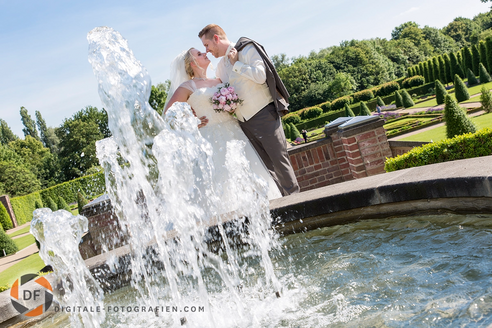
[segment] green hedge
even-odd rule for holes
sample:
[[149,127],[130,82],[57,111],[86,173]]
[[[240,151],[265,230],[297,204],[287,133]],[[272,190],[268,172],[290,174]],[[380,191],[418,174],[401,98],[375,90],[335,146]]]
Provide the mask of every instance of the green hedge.
[[405,88],[408,89],[413,87],[420,86],[425,84],[425,79],[423,76],[417,75],[405,79],[402,84],[404,89]]
[[443,162],[456,160],[484,156],[492,155],[492,129],[486,128],[474,133],[470,133],[432,143],[417,147],[406,153],[393,158],[388,158],[385,163],[385,169],[387,172],[414,167]]
[[374,98],[374,94],[373,93],[370,89],[366,89],[361,91],[360,91],[353,94],[354,103],[363,101],[367,101],[372,99]]
[[432,90],[435,86],[435,82],[431,82],[423,85],[408,89],[407,88],[407,92],[411,95],[415,95],[414,94],[418,96],[427,94],[428,92],[429,94],[429,89],[432,88]]
[[345,109],[344,108],[335,111],[331,111],[318,117],[314,119],[303,122],[295,125],[299,131],[303,129],[308,130],[312,128],[316,128],[323,125],[327,124],[327,122],[330,122],[336,119],[336,118],[345,116]]
[[79,178],[39,191],[24,196],[16,197],[11,199],[11,204],[18,223],[19,225],[32,221],[32,213],[36,208],[35,204],[36,200],[46,206],[49,198],[56,199],[62,197],[69,203],[77,202],[77,194],[79,191],[86,195],[91,196],[99,195],[105,192],[105,180],[104,173],[97,173],[95,174],[86,176]]

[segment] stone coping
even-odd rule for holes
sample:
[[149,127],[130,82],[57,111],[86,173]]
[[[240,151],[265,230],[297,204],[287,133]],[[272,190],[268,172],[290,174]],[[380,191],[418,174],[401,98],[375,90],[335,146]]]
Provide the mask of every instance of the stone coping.
[[[270,206],[275,228],[283,235],[328,226],[343,224],[366,219],[380,218],[382,219],[396,215],[409,215],[446,212],[465,213],[492,213],[492,156],[475,158],[422,166],[349,181],[303,192],[271,201]],[[125,268],[130,251],[129,246],[125,246],[86,260],[86,264],[96,278],[104,277],[106,284],[103,288],[109,290],[125,284],[128,280],[130,272],[110,272],[106,260],[111,256],[116,255],[120,263],[119,268]],[[9,291],[4,291],[0,296],[0,323],[13,318],[18,315],[10,302]],[[51,280],[54,286],[57,283]]]

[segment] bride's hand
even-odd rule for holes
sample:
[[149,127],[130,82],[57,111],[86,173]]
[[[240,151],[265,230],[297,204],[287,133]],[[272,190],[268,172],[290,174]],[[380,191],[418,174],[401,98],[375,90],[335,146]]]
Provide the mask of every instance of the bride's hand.
[[202,127],[206,126],[209,121],[206,117],[207,116],[203,116],[199,118],[201,122],[198,126],[198,128],[202,128]]

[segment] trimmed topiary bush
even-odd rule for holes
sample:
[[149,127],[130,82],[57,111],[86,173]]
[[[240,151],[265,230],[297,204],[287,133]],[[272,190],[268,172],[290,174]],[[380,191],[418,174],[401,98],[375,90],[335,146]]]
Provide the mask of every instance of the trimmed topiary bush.
[[362,101],[366,101],[370,100],[374,98],[374,95],[372,91],[368,89],[366,89],[353,94],[354,103],[360,102]]
[[36,199],[34,204],[35,208],[36,209],[43,208],[42,200],[40,199]]
[[301,138],[302,138],[301,134],[300,133],[296,127],[293,123],[290,123],[291,137],[290,139],[293,141],[297,139],[298,137]]
[[314,128],[318,128],[323,126],[336,119],[336,118],[345,116],[345,109],[344,108],[335,111],[331,111],[320,116],[320,117],[297,124],[296,126],[298,130],[306,129],[307,130]]
[[445,100],[445,96],[448,94],[447,91],[442,83],[438,80],[435,81],[436,98],[437,104],[443,104]]
[[67,204],[63,197],[58,197],[57,205],[58,209],[63,209],[69,211],[67,212],[71,212],[70,208]]
[[355,117],[355,114],[354,113],[348,104],[345,104],[345,116],[348,117]]
[[293,112],[285,115],[282,119],[286,124],[290,124],[291,123],[296,124],[302,121],[301,120],[300,116],[297,113]]
[[468,118],[466,114],[464,109],[459,106],[448,94],[445,98],[444,119],[446,123],[446,133],[448,138],[452,138],[455,136],[461,135],[467,133],[475,133],[477,129],[473,122]]
[[2,203],[0,203],[0,223],[3,230],[7,230],[12,228],[13,226],[12,221],[6,209]]
[[482,109],[488,113],[492,112],[492,92],[484,86],[482,86],[481,91],[480,102],[481,100]]
[[470,96],[468,90],[466,86],[462,80],[458,75],[455,75],[454,80],[455,92],[455,96],[458,102],[461,102],[470,99]]
[[[291,125],[287,123],[283,123],[283,127],[285,136],[287,139],[290,139],[291,133],[290,126]],[[79,213],[80,213],[82,205],[81,207],[80,205],[80,201],[78,201]],[[83,198],[83,195],[82,196]]]
[[465,75],[463,70],[461,66],[462,65],[456,65],[455,69],[456,73],[456,75],[457,75],[461,78],[465,78]]
[[[6,255],[14,254],[18,251],[18,247],[17,246],[11,238],[2,230],[0,230],[0,257],[4,257]],[[5,251],[5,255],[4,254]]]
[[366,103],[364,102],[360,102],[360,107],[359,114],[360,116],[364,115],[369,116],[371,115],[371,112],[368,107]]
[[398,108],[404,107],[403,106],[403,100],[401,94],[397,91],[395,91],[395,103],[397,107]]
[[481,62],[479,65],[479,71],[480,83],[482,84],[487,83],[492,81],[492,79],[490,75],[483,64]]
[[402,94],[401,92],[403,106],[406,108],[407,108],[411,107],[415,105],[411,97],[407,91],[408,90],[402,89]]
[[383,100],[382,101],[381,97],[378,96],[377,99],[377,105],[381,106],[385,106],[385,104]]
[[467,69],[467,75],[468,83],[468,87],[475,85],[478,85],[479,83],[474,73],[471,69]]
[[458,136],[451,139],[446,139],[436,142],[431,143],[415,148],[404,154],[396,157],[386,159],[385,166],[386,172],[437,163],[455,160],[492,155],[492,129],[484,128],[474,134],[470,133]]
[[313,107],[306,109],[304,115],[305,119],[312,119],[320,116],[323,112],[323,111],[321,108],[317,107]]
[[394,92],[400,89],[400,85],[395,81],[393,81],[386,83],[381,85],[381,86],[376,89],[376,95],[381,97],[385,96],[390,95]]
[[48,196],[48,200],[47,204],[48,208],[49,208],[54,212],[58,210],[58,206],[57,205],[50,196],[49,198]]
[[[82,209],[88,202],[82,193],[78,192],[77,197],[78,210],[79,214],[82,212]],[[289,133],[288,135],[286,132],[286,136],[290,136],[290,125],[286,124],[284,124],[284,133],[287,128]]]
[[331,110],[337,110],[345,107],[345,105],[349,105],[351,102],[351,98],[347,96],[345,96],[336,99],[332,101],[331,106]]
[[319,105],[319,106],[323,111],[323,113],[326,113],[330,111],[331,109],[331,102],[325,102]]
[[425,79],[423,76],[417,75],[412,77],[411,77],[404,80],[402,86],[403,84],[403,88],[411,88],[417,86],[419,86],[425,84]]

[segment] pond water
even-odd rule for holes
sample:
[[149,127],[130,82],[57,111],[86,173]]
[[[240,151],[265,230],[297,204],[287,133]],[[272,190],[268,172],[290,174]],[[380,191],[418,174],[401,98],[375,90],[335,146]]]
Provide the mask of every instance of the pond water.
[[[239,286],[242,303],[245,307],[240,316],[233,310],[231,296],[214,272],[203,272],[209,292],[210,306],[206,307],[209,313],[199,311],[205,305],[192,298],[182,301],[188,308],[175,308],[170,295],[160,295],[158,299],[158,316],[136,303],[137,296],[134,287],[126,287],[106,296],[104,303],[105,319],[102,327],[179,327],[182,318],[186,318],[186,327],[400,327],[485,327],[492,324],[492,215],[440,215],[365,221],[341,226],[329,227],[280,238],[280,248],[271,252],[275,273],[282,286],[281,297],[277,298],[266,287],[265,291],[254,279],[263,275],[257,256],[247,256],[247,250],[242,250],[244,260],[240,264],[251,285]],[[59,313],[38,326],[47,327],[62,327],[70,325],[67,314]],[[166,281],[156,281],[158,285]]]

